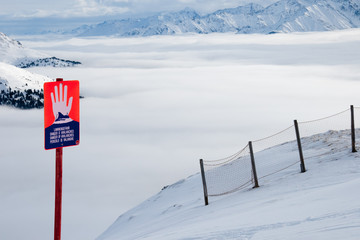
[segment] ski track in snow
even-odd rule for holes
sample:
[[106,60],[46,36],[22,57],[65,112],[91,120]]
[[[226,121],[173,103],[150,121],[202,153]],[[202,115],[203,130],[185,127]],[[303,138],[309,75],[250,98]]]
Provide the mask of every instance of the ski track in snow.
[[[347,218],[351,218],[357,220],[360,218],[360,209],[352,209],[347,212],[336,213],[332,214],[328,214],[318,217],[310,217],[303,220],[297,221],[283,222],[272,224],[264,225],[253,227],[248,228],[232,229],[224,231],[219,231],[207,233],[199,234],[200,236],[182,238],[180,239],[187,240],[203,240],[210,239],[208,240],[223,239],[237,239],[242,240],[259,239],[254,236],[260,232],[265,231],[281,229],[289,227],[297,226],[310,223],[320,224],[320,226],[325,225],[321,222],[331,219],[332,221],[341,222],[341,219]],[[318,227],[310,231],[321,231],[319,232],[327,231],[340,230],[355,231],[359,231],[360,227],[360,224],[353,224],[355,225],[338,226],[338,225],[330,227]]]

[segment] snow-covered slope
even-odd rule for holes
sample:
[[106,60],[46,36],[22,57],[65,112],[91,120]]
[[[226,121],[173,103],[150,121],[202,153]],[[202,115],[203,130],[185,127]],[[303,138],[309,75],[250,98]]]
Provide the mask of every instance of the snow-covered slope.
[[3,33],[0,32],[0,62],[4,62],[9,64],[16,65],[25,59],[38,59],[50,57],[49,55],[42,53],[32,49],[25,48],[20,42],[13,39],[12,39]]
[[23,69],[18,68],[12,65],[0,62],[0,106],[3,105],[12,106],[23,109],[36,108],[43,108],[43,84],[48,81],[52,81],[50,78],[36,74],[31,73]]
[[196,33],[205,34],[215,32],[261,33],[287,32],[324,31],[354,28],[360,27],[360,5],[359,0],[348,0],[344,1],[336,0],[281,0],[266,7],[253,3],[235,8],[220,10],[204,16],[201,16],[193,10],[188,8],[178,12],[168,12],[145,18],[106,21],[102,23],[94,25],[85,25],[74,30],[70,33],[82,36],[99,36],[104,35],[127,36],[138,36],[167,35],[185,33]]
[[32,73],[20,68],[27,68],[37,66],[42,66],[65,67],[74,66],[81,63],[78,62],[56,58],[31,49],[24,48],[20,42],[13,39],[0,32],[0,105],[9,105],[24,109],[33,108],[39,108],[43,107],[43,95],[42,91],[44,82],[52,80],[47,77]]
[[49,78],[38,74],[30,73],[30,72],[8,64],[0,62],[0,91],[8,89],[23,91],[28,89],[41,90],[43,87],[44,82],[53,81]]
[[[265,239],[299,239],[336,240],[340,239],[357,240],[360,234],[360,207],[357,200],[360,195],[360,153],[351,153],[350,130],[330,131],[302,139],[307,172],[301,174],[298,164],[260,181],[260,187],[255,189],[250,188],[220,197],[210,197],[210,205],[204,207],[202,185],[200,175],[196,174],[167,187],[135,208],[121,215],[97,240],[154,239],[250,239],[254,240]],[[286,147],[289,143],[263,151],[279,151],[283,155],[293,159],[297,154],[297,149]],[[360,128],[355,134],[360,137]],[[277,159],[267,159],[273,162]],[[265,155],[264,152],[258,158]]]
[[15,40],[0,32],[0,62],[11,64],[22,68],[26,68],[36,66],[42,66],[65,67],[69,67],[81,64],[80,62],[60,59],[38,51],[31,49],[25,48],[20,42]]

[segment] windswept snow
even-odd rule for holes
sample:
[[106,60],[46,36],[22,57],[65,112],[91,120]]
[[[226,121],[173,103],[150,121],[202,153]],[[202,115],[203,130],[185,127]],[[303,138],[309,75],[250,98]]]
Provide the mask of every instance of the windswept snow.
[[[201,177],[198,173],[167,187],[160,192],[133,209],[121,215],[110,228],[97,238],[97,240],[154,239],[162,239],[166,240],[177,239],[252,239],[256,240],[271,239],[299,239],[336,240],[340,239],[357,240],[360,233],[360,208],[357,199],[360,194],[360,153],[351,153],[350,130],[344,131],[332,131],[303,139],[305,156],[308,150],[317,156],[306,158],[307,173],[300,173],[299,165],[294,166],[260,181],[260,187],[256,189],[249,188],[232,194],[219,197],[210,197],[210,205],[204,207]],[[297,149],[286,148],[287,144],[264,151],[260,155],[255,154],[255,160],[261,160],[267,158],[269,168],[277,164],[277,159],[271,158],[273,151],[286,156],[290,159],[297,155]],[[360,128],[356,134],[360,136]],[[320,138],[320,142],[313,141]]]

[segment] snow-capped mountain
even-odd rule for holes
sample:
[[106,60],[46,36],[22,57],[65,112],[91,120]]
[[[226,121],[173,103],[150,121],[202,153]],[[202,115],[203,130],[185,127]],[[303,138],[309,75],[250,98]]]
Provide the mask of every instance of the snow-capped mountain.
[[18,61],[18,64],[15,65],[21,68],[38,67],[40,66],[45,67],[43,66],[62,67],[72,67],[81,64],[81,62],[77,61],[68,60],[60,59],[56,57],[48,57],[44,58],[36,59],[28,58],[24,58]]
[[31,73],[25,70],[6,63],[0,62],[0,105],[8,105],[16,107],[25,109],[30,108],[39,108],[43,107],[43,86],[44,82],[53,81],[49,78],[38,74]]
[[25,59],[39,59],[49,57],[48,55],[32,49],[25,48],[20,42],[15,40],[0,32],[0,62],[4,62],[9,64],[16,65],[20,62]]
[[204,16],[199,15],[196,11],[188,8],[179,12],[161,13],[157,15],[144,18],[133,18],[119,20],[107,21],[94,25],[85,25],[73,30],[69,33],[81,36],[94,36],[113,35],[122,37],[127,36],[140,36],[163,35],[190,33],[195,33],[204,34],[216,32],[259,33],[265,34],[269,33],[284,32],[327,31],[360,27],[360,5],[359,0],[281,0],[266,7],[253,3],[235,8],[220,10]]
[[[209,206],[204,206],[201,175],[196,174],[164,188],[157,194],[136,207],[121,215],[97,240],[111,240],[154,239],[160,240],[183,239],[281,239],[320,239],[335,240],[340,239],[357,240],[359,235],[360,211],[358,203],[354,200],[359,196],[360,180],[359,153],[351,153],[351,140],[350,129],[340,131],[330,131],[302,139],[307,172],[301,174],[298,164],[265,178],[261,179],[259,188],[253,189],[249,187],[234,193],[219,197],[211,197]],[[279,159],[266,157],[275,153],[279,156],[298,161],[298,153],[296,148],[291,147],[292,141],[265,150],[258,156],[255,152],[255,160],[267,160],[266,167],[271,168]],[[356,136],[360,135],[360,129],[356,130]],[[237,174],[244,173],[237,168]],[[223,165],[218,168],[227,167]]]
[[43,87],[44,82],[53,81],[49,78],[38,74],[31,73],[24,69],[19,68],[9,64],[0,62],[0,91],[10,88],[13,90],[23,91],[28,89],[41,90]]
[[68,67],[74,66],[80,64],[80,62],[68,60],[60,59],[38,51],[31,49],[25,48],[20,42],[15,40],[0,32],[0,62],[2,62],[14,65],[23,68],[38,66]]
[[21,68],[26,68],[38,66],[68,67],[82,64],[79,62],[60,59],[31,49],[25,48],[20,42],[15,40],[0,32],[0,105],[9,105],[24,109],[33,108],[39,108],[43,107],[43,84],[47,81],[51,81],[51,79],[40,75],[31,73]]

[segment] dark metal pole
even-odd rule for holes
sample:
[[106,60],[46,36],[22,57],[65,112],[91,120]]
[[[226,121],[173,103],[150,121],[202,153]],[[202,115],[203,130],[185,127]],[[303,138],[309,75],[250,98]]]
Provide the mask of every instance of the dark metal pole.
[[250,140],[249,142],[250,155],[251,159],[252,169],[254,180],[254,187],[252,188],[256,188],[259,187],[257,175],[255,160],[253,150],[252,143]]
[[295,131],[296,133],[298,147],[300,160],[300,165],[301,171],[302,173],[306,171],[305,166],[303,154],[302,148],[300,135],[299,130],[298,124],[297,120],[294,120]]
[[208,195],[206,181],[204,168],[203,163],[203,159],[200,159],[200,164],[202,179],[203,186],[204,196],[205,206],[209,204],[208,201]]
[[352,148],[352,152],[357,152],[355,144],[356,144],[355,141],[355,128],[354,113],[354,109],[353,105],[350,106],[351,114],[351,132]]
[[[61,223],[62,203],[62,177],[63,169],[62,171],[63,163],[63,148],[57,148],[56,151],[56,164],[55,195],[55,206],[54,227],[54,240],[60,240],[61,238]],[[61,78],[57,78],[56,81],[63,81],[63,79]]]

